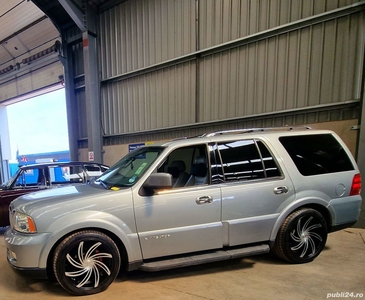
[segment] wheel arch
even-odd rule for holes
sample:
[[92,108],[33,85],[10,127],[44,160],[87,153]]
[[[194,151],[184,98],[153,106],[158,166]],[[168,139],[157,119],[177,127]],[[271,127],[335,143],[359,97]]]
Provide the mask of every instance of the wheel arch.
[[270,247],[274,244],[276,237],[281,225],[288,216],[295,211],[304,208],[310,208],[314,209],[320,213],[324,218],[326,222],[327,226],[328,232],[330,232],[332,225],[332,221],[334,212],[332,211],[330,206],[328,206],[328,202],[322,199],[316,198],[312,199],[305,199],[299,202],[297,201],[292,205],[281,212],[275,223],[271,232],[270,239]]
[[[41,232],[48,232],[52,233],[49,237],[42,250],[39,257],[39,268],[46,268],[48,273],[50,262],[53,258],[54,252],[57,246],[68,236],[77,232],[85,230],[93,230],[101,232],[110,237],[116,244],[122,257],[124,263],[125,259],[127,264],[134,263],[138,264],[142,260],[142,256],[138,236],[134,224],[134,220],[130,218],[124,221],[106,212],[83,211],[81,212],[74,212],[63,216],[47,226],[42,228]],[[97,213],[97,218],[94,217]],[[125,267],[124,265],[120,267]]]
[[62,236],[60,236],[57,240],[52,246],[48,253],[46,265],[47,275],[49,279],[56,280],[53,272],[53,268],[52,268],[55,251],[58,246],[64,239],[73,234],[77,232],[84,231],[89,231],[89,230],[101,232],[111,238],[117,246],[121,257],[121,262],[120,271],[127,270],[129,259],[128,253],[124,243],[115,233],[111,231],[104,228],[96,227],[82,227],[84,228],[79,228],[72,231],[66,233]]

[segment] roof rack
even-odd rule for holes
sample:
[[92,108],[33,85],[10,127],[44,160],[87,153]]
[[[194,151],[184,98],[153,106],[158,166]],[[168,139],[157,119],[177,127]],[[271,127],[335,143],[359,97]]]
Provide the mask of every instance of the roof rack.
[[211,137],[219,135],[230,134],[240,134],[256,132],[271,131],[285,131],[304,130],[308,130],[313,129],[309,126],[298,126],[294,127],[284,126],[282,127],[278,127],[258,128],[238,129],[232,130],[227,130],[214,132],[212,133],[204,134],[200,137]]

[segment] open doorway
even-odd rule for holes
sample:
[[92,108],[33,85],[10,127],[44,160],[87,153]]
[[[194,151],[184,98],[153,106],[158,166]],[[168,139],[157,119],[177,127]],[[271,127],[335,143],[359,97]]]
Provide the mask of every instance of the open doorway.
[[[6,118],[0,120],[0,124],[7,121],[8,135],[8,141],[6,142],[9,154],[2,158],[8,160],[9,172],[3,171],[4,177],[9,173],[11,177],[12,169],[16,169],[21,160],[27,160],[27,156],[33,156],[39,154],[58,152],[69,152],[69,147],[65,90],[63,88],[6,106]],[[6,180],[2,177],[2,181]]]

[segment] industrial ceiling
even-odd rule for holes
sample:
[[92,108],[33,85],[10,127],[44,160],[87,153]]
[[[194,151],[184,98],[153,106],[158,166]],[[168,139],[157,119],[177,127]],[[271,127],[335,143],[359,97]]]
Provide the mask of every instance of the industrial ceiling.
[[0,7],[0,45],[0,61],[1,69],[5,68],[7,65],[14,64],[14,60],[19,62],[25,56],[31,52],[38,51],[45,46],[42,46],[58,38],[58,32],[51,22],[39,8],[30,1],[22,0],[7,0],[9,1],[4,1]]
[[[54,87],[56,78],[51,83],[44,79],[54,74],[54,78],[62,77],[62,66],[58,60],[58,51],[62,41],[60,32],[65,29],[77,25],[76,20],[82,20],[83,14],[85,10],[85,5],[89,5],[92,9],[98,12],[103,11],[123,1],[119,0],[92,0],[88,1],[78,0],[9,0],[1,2],[0,11],[0,83],[1,87],[0,102],[7,104],[29,98],[33,95],[32,91],[39,91],[43,89],[42,84],[36,80],[44,81],[44,88]],[[43,68],[43,66],[49,66],[53,63],[53,67]],[[43,76],[38,75],[43,72]]]

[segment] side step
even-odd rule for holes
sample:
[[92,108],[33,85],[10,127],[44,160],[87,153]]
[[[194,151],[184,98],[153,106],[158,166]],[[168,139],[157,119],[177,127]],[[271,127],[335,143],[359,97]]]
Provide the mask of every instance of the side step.
[[202,254],[198,254],[190,256],[174,258],[166,259],[150,262],[143,263],[138,269],[149,272],[161,271],[164,270],[189,266],[207,263],[238,258],[250,256],[267,253],[271,250],[268,245],[258,245],[249,247],[232,249],[212,251],[213,252],[205,252]]

